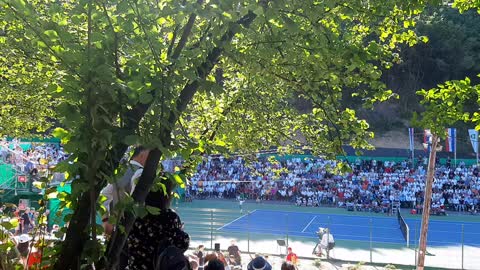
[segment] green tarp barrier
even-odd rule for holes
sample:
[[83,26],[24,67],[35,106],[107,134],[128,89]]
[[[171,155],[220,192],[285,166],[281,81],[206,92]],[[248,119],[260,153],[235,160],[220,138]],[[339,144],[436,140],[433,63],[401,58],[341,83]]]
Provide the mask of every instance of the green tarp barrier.
[[[31,147],[31,143],[19,143],[19,146],[23,149],[21,150],[26,151],[30,149]],[[12,150],[16,150],[14,149],[14,145],[12,142],[10,145],[9,143],[9,148]]]
[[[60,143],[60,140],[56,138],[40,138],[37,137],[33,138],[23,138],[17,139],[21,142],[27,142],[44,143]],[[7,137],[7,141],[11,141],[15,138],[9,137]]]
[[[48,225],[50,228],[55,224],[60,225],[58,226],[63,227],[65,223],[64,221],[64,217],[72,212],[69,208],[64,208],[60,209],[60,205],[61,201],[57,199],[50,199],[49,202],[49,208],[50,212],[49,216]],[[71,186],[69,185],[64,185],[63,187],[58,185],[57,189],[58,193],[63,192],[71,193]],[[58,211],[60,215],[56,215]]]
[[4,186],[7,182],[9,188],[15,188],[14,183],[16,182],[12,181],[12,178],[15,178],[15,171],[11,165],[9,164],[2,164],[4,163],[0,164],[0,186]]

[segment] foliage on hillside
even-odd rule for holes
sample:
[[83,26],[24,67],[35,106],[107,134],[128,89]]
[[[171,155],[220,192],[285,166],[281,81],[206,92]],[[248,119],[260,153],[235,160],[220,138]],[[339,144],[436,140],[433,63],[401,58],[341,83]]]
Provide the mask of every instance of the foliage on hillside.
[[[459,80],[469,76],[474,84],[479,81],[476,75],[480,72],[480,15],[474,10],[465,11],[462,15],[457,9],[446,6],[432,7],[425,10],[418,19],[415,31],[419,35],[428,37],[429,42],[418,44],[412,47],[405,46],[401,48],[400,54],[401,62],[388,69],[383,70],[382,81],[399,96],[399,100],[391,100],[385,103],[377,105],[373,111],[359,109],[359,115],[365,118],[371,124],[374,131],[382,133],[383,131],[399,129],[405,131],[406,125],[414,113],[423,111],[423,107],[419,104],[420,98],[415,92],[423,88],[428,89],[449,80]],[[476,110],[475,99],[466,104],[466,109],[472,112]],[[351,106],[357,103],[359,99],[353,99],[345,96],[346,106]],[[459,127],[466,129],[461,123]],[[465,140],[464,144],[470,143]]]

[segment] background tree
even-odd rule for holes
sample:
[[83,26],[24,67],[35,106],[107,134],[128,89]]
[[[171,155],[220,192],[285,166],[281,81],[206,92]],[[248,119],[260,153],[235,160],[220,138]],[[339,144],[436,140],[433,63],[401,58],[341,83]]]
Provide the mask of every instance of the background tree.
[[[54,269],[77,269],[105,257],[109,268],[114,267],[126,237],[122,232],[114,235],[108,251],[97,242],[97,234],[103,231],[95,223],[96,213],[104,211],[97,203],[101,189],[118,174],[119,162],[128,146],[140,143],[152,148],[134,194],[117,209],[120,213],[126,210],[117,231],[128,233],[135,217],[146,210],[140,206],[154,183],[161,185],[165,179],[157,177],[158,164],[162,159],[181,155],[188,160],[194,155],[211,151],[253,151],[286,142],[297,143],[296,134],[303,134],[305,144],[315,151],[331,157],[343,151],[341,145],[348,144],[358,149],[370,147],[366,140],[373,135],[367,123],[357,117],[354,110],[340,105],[344,88],[357,89],[356,93],[368,107],[393,95],[380,80],[382,66],[391,66],[399,43],[414,45],[419,41],[412,29],[414,19],[422,10],[424,2],[390,1],[293,1],[224,1],[129,1],[46,1],[0,0],[2,18],[7,33],[18,28],[17,35],[5,38],[5,51],[16,50],[22,52],[18,59],[31,59],[22,46],[32,47],[41,63],[53,71],[52,78],[45,77],[42,70],[25,70],[43,92],[55,102],[53,107],[59,127],[53,133],[62,140],[65,148],[71,155],[68,161],[58,166],[57,170],[67,172],[72,185],[72,193],[59,195],[66,205],[73,210],[64,243],[54,247]],[[296,95],[310,101],[313,110],[299,111],[290,105]],[[32,95],[31,88],[27,88],[26,97]]]
[[[471,81],[468,77],[463,80],[456,80],[448,81],[429,90],[422,90],[417,92],[422,98],[421,103],[425,109],[420,118],[414,120],[420,126],[431,130],[432,134],[432,148],[429,159],[429,163],[425,188],[425,194],[423,210],[417,266],[417,270],[423,270],[425,265],[425,259],[429,221],[432,191],[432,186],[434,179],[435,168],[436,146],[438,138],[445,138],[445,128],[458,122],[475,123],[475,129],[480,130],[480,114],[478,111],[478,105],[480,105],[480,84],[472,85]],[[480,3],[476,2],[459,0],[453,2],[453,7],[458,8],[461,13],[469,9],[475,9],[480,10]],[[477,105],[476,111],[472,113],[465,108],[472,101],[476,101]]]

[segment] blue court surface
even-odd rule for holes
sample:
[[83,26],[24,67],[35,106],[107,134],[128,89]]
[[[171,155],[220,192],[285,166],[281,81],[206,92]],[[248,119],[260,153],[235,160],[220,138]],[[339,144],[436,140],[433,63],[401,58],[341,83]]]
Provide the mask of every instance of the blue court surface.
[[[330,228],[331,232],[336,240],[364,241],[369,242],[371,237],[373,242],[379,243],[402,244],[406,245],[406,241],[401,231],[396,217],[361,216],[307,213],[263,210],[256,210],[248,214],[242,216],[219,228],[220,231],[243,232],[249,232],[259,234],[263,234],[286,235],[300,237],[318,239],[316,233],[319,227]],[[465,245],[476,246],[480,246],[480,223],[470,222],[460,222],[431,220],[429,224],[428,245],[441,246],[460,245],[462,242],[462,223],[463,225],[463,241]],[[414,246],[419,238],[418,233],[420,229],[420,220],[412,219],[405,219],[410,229],[410,245]]]

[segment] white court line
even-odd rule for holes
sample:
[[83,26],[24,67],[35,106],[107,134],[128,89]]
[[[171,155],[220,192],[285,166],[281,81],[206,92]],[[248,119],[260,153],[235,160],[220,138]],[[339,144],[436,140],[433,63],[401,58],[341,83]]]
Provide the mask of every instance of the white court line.
[[318,216],[314,216],[310,221],[305,227],[302,231],[302,233],[305,232],[305,231],[311,224],[316,218]]
[[230,225],[235,222],[243,218],[248,215],[253,213],[257,211],[257,209],[256,209],[251,212],[243,215],[239,217],[228,223],[227,223],[220,227],[216,229],[217,231],[222,229],[227,226]]

